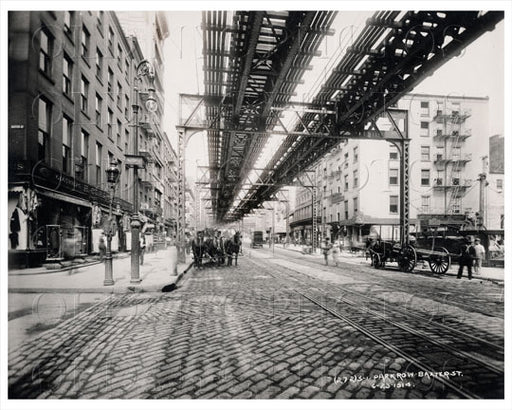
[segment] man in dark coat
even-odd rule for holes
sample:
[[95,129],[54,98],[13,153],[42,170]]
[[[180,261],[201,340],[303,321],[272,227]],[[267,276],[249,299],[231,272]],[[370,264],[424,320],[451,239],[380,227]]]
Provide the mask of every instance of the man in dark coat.
[[476,256],[475,249],[472,243],[472,239],[470,236],[466,236],[465,239],[464,244],[461,245],[459,260],[459,268],[458,272],[457,279],[461,279],[463,272],[464,267],[466,266],[468,270],[468,279],[471,280],[472,278],[472,268],[473,262]]

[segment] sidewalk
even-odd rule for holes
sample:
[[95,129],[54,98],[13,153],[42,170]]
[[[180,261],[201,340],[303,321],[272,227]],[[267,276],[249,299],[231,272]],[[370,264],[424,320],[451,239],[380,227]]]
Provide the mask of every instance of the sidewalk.
[[[480,275],[473,274],[473,279],[489,280],[494,281],[504,281],[504,268],[494,267],[482,267]],[[341,262],[359,265],[366,265],[370,266],[370,260],[366,260],[360,253],[353,253],[345,251],[342,251],[337,259]],[[319,249],[317,249],[317,253],[313,254],[307,254],[303,253],[304,246],[288,244],[284,249],[282,244],[277,244],[276,247],[291,251],[298,252],[311,257],[319,259],[323,261],[323,255]],[[455,260],[452,264],[449,269],[444,275],[457,276],[458,264]],[[421,272],[431,272],[427,262],[424,268],[423,265],[420,261],[414,270]],[[329,266],[333,265],[331,253],[329,255]],[[467,279],[467,270],[464,270],[463,279]],[[391,266],[396,266],[396,264],[392,264]]]
[[169,248],[152,253],[145,254],[144,265],[140,266],[140,274],[141,282],[137,284],[130,283],[131,277],[131,259],[129,254],[122,254],[113,259],[113,272],[114,286],[103,286],[105,275],[105,266],[103,262],[92,262],[53,271],[49,271],[44,268],[39,268],[10,271],[8,279],[8,288],[10,293],[123,293],[161,291],[164,286],[177,283],[188,270],[192,262],[192,258],[188,254],[186,262],[177,264],[177,272],[173,272],[176,258],[176,248]]

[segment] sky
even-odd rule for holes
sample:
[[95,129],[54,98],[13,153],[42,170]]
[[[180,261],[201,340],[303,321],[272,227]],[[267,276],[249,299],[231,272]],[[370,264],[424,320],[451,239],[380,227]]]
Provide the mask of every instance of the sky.
[[[490,135],[504,134],[504,22],[502,21],[494,30],[485,34],[471,44],[458,56],[451,59],[429,77],[422,81],[413,91],[419,93],[489,97]],[[177,118],[179,103],[178,93],[203,94],[202,47],[201,11],[168,11],[170,34],[166,44],[165,56],[166,62],[166,118],[165,123],[174,146],[176,135],[174,128]],[[374,12],[344,11],[339,13],[333,25],[335,35],[328,38],[321,47],[322,56],[313,60],[314,69],[304,77],[305,83],[297,87],[297,98],[307,100],[328,75],[330,66],[338,60],[364,23],[366,18]],[[207,146],[205,133],[198,133],[190,139],[186,155],[187,161],[187,175],[195,179],[197,164],[206,165]],[[272,147],[266,150],[273,152],[276,148],[280,140],[274,137]],[[262,166],[266,158],[266,157],[256,166]]]

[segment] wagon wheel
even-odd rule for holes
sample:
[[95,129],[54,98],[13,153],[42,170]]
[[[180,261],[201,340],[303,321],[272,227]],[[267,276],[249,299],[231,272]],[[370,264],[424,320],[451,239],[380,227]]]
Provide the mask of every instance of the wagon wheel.
[[443,274],[447,272],[450,267],[451,263],[451,259],[448,250],[445,248],[435,248],[436,254],[430,255],[428,261],[430,268],[433,273]]
[[384,262],[383,262],[379,253],[373,252],[372,255],[372,260],[373,266],[377,269],[381,268],[384,266]]
[[415,249],[410,245],[405,245],[400,251],[398,258],[398,264],[401,271],[408,272],[412,272],[416,265],[417,259],[417,255]]

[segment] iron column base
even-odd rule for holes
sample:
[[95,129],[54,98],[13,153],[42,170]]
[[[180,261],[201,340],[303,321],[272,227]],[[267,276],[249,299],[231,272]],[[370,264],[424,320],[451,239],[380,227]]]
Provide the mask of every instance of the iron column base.
[[105,273],[104,286],[110,286],[114,285],[113,274],[113,259],[111,254],[105,256]]
[[140,273],[140,233],[141,223],[139,219],[138,215],[133,215],[131,221],[131,276],[130,283],[137,284],[141,282]]

